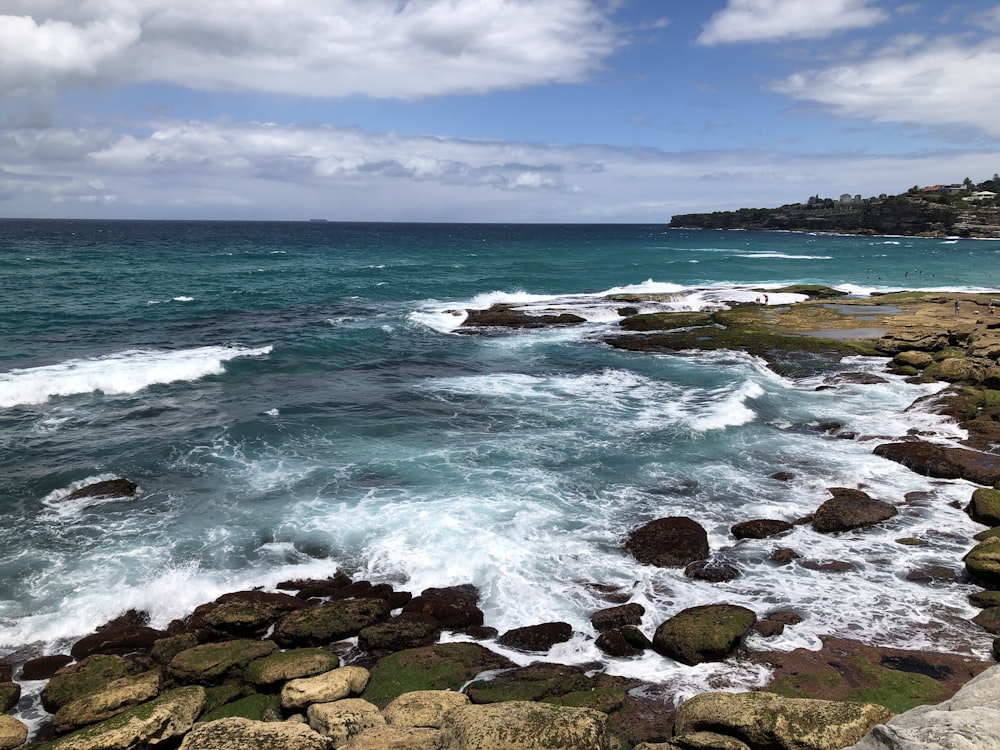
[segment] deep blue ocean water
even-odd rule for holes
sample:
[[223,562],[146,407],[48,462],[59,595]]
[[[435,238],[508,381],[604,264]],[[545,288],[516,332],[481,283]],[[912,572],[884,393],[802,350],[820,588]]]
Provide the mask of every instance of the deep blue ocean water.
[[[748,605],[760,615],[791,607],[806,619],[766,646],[819,648],[819,635],[831,634],[894,646],[988,654],[989,641],[969,622],[968,585],[910,583],[907,572],[933,564],[956,570],[978,527],[952,504],[968,502],[970,484],[926,479],[871,454],[872,447],[916,427],[945,443],[962,436],[955,424],[907,406],[938,387],[889,382],[816,390],[832,372],[786,379],[745,353],[639,354],[613,350],[601,340],[618,326],[616,292],[658,292],[663,310],[710,307],[792,283],[824,283],[858,294],[897,289],[979,290],[1000,288],[1000,241],[666,230],[663,226],[458,225],[299,223],[5,221],[0,229],[0,654],[52,653],[127,608],[145,609],[158,627],[226,591],[342,572],[410,590],[472,582],[480,588],[488,625],[505,629],[552,620],[569,621],[579,634],[544,658],[568,662],[604,661],[611,672],[671,682],[680,691],[712,683],[757,684],[762,668],[736,664],[684,667],[656,655],[613,661],[594,648],[590,614],[608,605],[596,584],[616,586],[646,608],[646,632],[685,606],[723,601]],[[626,532],[656,517],[689,515],[708,529],[713,552],[737,564],[743,576],[715,585],[638,564],[621,552]],[[902,511],[887,527],[830,537],[800,526],[785,538],[736,543],[728,527],[751,517],[798,519],[827,499],[829,486],[859,486]],[[495,302],[583,314],[584,327],[477,336],[456,333],[465,311]],[[136,481],[141,493],[130,500],[61,502],[76,486],[116,475]],[[834,573],[771,564],[767,556],[777,547],[794,547],[810,561],[850,560],[854,571]],[[886,361],[853,357],[833,369],[881,372]],[[860,437],[845,441],[819,428],[831,421]],[[920,537],[924,547],[900,546],[900,537]],[[772,290],[769,305],[796,301]],[[777,470],[795,474],[790,483],[770,479]]]

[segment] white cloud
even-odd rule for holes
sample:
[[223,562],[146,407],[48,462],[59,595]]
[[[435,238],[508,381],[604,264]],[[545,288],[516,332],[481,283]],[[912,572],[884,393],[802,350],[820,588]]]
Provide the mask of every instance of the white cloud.
[[591,0],[311,0],[5,0],[0,0],[0,93],[71,85],[158,81],[209,91],[258,91],[318,97],[359,95],[408,99],[458,93],[476,93],[553,82],[578,81],[597,68],[620,42],[605,13]]
[[705,26],[698,42],[707,45],[737,42],[769,42],[790,39],[821,38],[846,30],[868,27],[886,20],[887,14],[872,5],[872,0],[729,0],[727,6],[712,17]]
[[889,44],[883,54],[863,62],[795,74],[775,85],[776,90],[794,98],[816,102],[831,107],[835,114],[882,122],[902,122],[931,127],[946,126],[975,129],[994,136],[1000,135],[1000,40],[992,39],[977,46],[964,46],[957,41],[943,40],[916,45],[908,38],[897,44]]

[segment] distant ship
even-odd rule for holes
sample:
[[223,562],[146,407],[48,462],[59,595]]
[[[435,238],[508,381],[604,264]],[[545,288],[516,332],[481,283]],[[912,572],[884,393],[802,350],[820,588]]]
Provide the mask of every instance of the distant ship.
[[322,218],[313,218],[308,220],[308,221],[313,222],[328,222],[328,219]]

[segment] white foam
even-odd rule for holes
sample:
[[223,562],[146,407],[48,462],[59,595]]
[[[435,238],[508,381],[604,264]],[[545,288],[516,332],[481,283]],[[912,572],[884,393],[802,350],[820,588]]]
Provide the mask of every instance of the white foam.
[[273,348],[269,346],[256,348],[208,346],[194,349],[171,351],[142,349],[128,350],[100,357],[68,360],[56,364],[8,371],[0,374],[0,408],[43,403],[53,397],[99,392],[107,395],[130,394],[156,384],[196,380],[206,376],[223,374],[225,362],[235,358],[267,355]]
[[818,255],[804,255],[783,253],[774,251],[761,251],[759,252],[737,252],[733,254],[737,257],[759,259],[792,259],[815,260],[830,260],[834,256]]

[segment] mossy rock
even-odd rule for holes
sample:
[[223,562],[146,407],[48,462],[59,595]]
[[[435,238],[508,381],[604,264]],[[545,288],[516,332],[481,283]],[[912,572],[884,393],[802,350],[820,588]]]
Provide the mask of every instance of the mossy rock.
[[688,665],[694,665],[707,661],[725,660],[742,641],[756,622],[756,615],[752,610],[736,605],[718,604],[693,607],[683,610],[660,625],[654,634],[653,647],[657,652]]
[[250,683],[259,686],[270,685],[295,679],[314,676],[337,668],[341,662],[335,653],[318,648],[305,648],[286,651],[269,655],[251,662],[244,671],[244,678]]
[[974,578],[990,586],[1000,586],[1000,537],[992,537],[976,545],[965,557],[965,563],[968,573]]
[[386,620],[390,610],[386,600],[364,598],[331,602],[289,613],[278,622],[271,637],[284,648],[325,645],[344,638],[355,636],[364,628]]
[[973,539],[980,542],[1000,537],[1000,526],[996,526],[981,532],[973,536]]
[[96,654],[85,658],[79,662],[62,668],[51,678],[41,693],[41,700],[44,708],[51,713],[75,700],[94,694],[110,682],[143,671],[143,667],[120,656]]
[[430,645],[438,641],[442,628],[441,623],[431,616],[407,615],[385,623],[379,623],[362,629],[359,634],[358,644],[361,649],[367,651],[394,651]]
[[976,522],[993,527],[1000,525],[1000,490],[992,488],[979,488],[974,491],[969,505],[966,510],[970,517]]
[[916,350],[909,350],[898,353],[892,359],[893,364],[900,367],[909,367],[914,369],[914,371],[923,369],[930,365],[934,360],[933,355],[927,352]]
[[204,712],[198,721],[207,722],[225,718],[238,717],[258,721],[280,721],[282,717],[281,705],[279,696],[272,694],[268,695],[255,693],[235,701],[224,704],[209,712]]
[[235,701],[247,695],[249,688],[244,685],[220,685],[214,686],[206,687],[206,694],[203,709],[203,713],[208,713],[214,711],[224,705]]
[[241,639],[200,645],[177,654],[171,661],[167,669],[170,676],[182,682],[190,683],[209,684],[217,683],[242,669],[254,660],[274,653],[278,646],[272,641],[262,641]]
[[474,643],[448,643],[400,651],[381,659],[372,669],[368,686],[361,697],[382,708],[395,698],[405,693],[420,690],[456,690],[480,673],[489,670],[515,668],[515,664],[506,658]]
[[198,638],[192,633],[182,633],[175,636],[161,639],[155,642],[151,650],[151,657],[161,664],[166,665],[179,653],[198,645]]
[[778,293],[801,294],[813,299],[832,299],[847,296],[848,292],[822,285],[795,284],[768,291],[771,293]]
[[680,311],[678,312],[663,312],[638,314],[631,316],[620,322],[620,328],[631,331],[642,331],[669,330],[701,326],[706,326],[712,324],[712,317],[707,313],[695,311]]
[[994,590],[986,590],[971,594],[968,598],[970,603],[977,608],[984,609],[995,607],[1000,607],[1000,591]]
[[465,691],[473,702],[479,704],[496,703],[508,701],[543,701],[551,698],[556,699],[569,693],[592,690],[594,686],[594,678],[587,676],[582,668],[558,664],[538,663],[503,673],[490,680],[479,680],[470,684]]
[[0,683],[0,713],[5,713],[11,710],[19,701],[21,694],[21,685],[12,682]]

